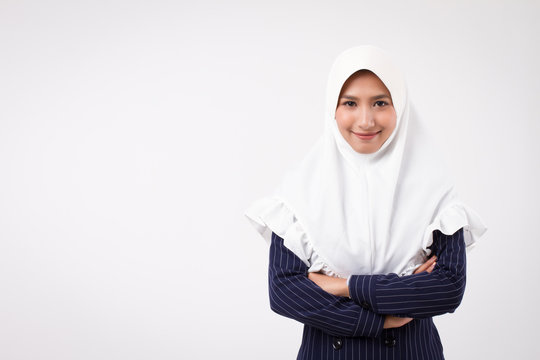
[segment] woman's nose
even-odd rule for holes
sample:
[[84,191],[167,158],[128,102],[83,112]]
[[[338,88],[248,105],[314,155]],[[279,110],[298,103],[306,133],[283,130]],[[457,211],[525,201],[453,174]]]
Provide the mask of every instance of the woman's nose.
[[375,125],[374,116],[373,112],[368,108],[361,108],[359,109],[358,120],[358,125],[363,129],[367,129],[371,128]]

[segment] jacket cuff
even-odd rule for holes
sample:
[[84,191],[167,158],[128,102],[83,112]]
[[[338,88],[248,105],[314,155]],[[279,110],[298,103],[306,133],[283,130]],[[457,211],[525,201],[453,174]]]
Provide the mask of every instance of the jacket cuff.
[[377,275],[350,275],[348,282],[349,291],[351,299],[357,303],[363,308],[377,313],[378,309],[377,306],[375,293],[376,289]]
[[384,324],[386,316],[377,314],[371,311],[360,311],[360,314],[356,328],[353,336],[358,337],[380,337],[384,329]]

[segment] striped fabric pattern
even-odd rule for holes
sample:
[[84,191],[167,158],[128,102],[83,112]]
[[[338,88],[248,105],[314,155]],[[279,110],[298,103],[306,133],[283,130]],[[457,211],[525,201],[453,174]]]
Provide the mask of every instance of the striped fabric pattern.
[[[352,275],[349,281],[350,298],[335,296],[324,291],[307,277],[308,268],[294,253],[284,246],[282,238],[273,233],[270,247],[269,270],[269,292],[271,309],[278,314],[302,322],[304,326],[302,341],[297,359],[409,359],[413,360],[431,359],[444,359],[442,345],[436,328],[432,320],[433,316],[455,311],[461,301],[465,288],[466,259],[462,228],[452,235],[447,235],[435,230],[433,236],[432,254],[438,255],[437,264],[432,272],[399,277],[395,274],[377,275]],[[413,321],[399,328],[383,329],[385,314],[414,317]]]

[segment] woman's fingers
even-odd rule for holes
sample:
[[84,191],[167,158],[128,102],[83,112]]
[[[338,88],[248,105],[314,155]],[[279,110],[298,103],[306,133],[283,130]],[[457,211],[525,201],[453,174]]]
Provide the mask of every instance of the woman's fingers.
[[403,317],[397,317],[389,315],[386,315],[385,320],[383,326],[384,329],[401,327],[401,326],[405,325],[411,321],[413,320],[413,318]]
[[428,271],[426,272],[431,273],[433,270],[436,264],[437,257],[435,256],[430,257],[428,260],[415,270],[413,274],[417,274],[422,272],[424,271]]

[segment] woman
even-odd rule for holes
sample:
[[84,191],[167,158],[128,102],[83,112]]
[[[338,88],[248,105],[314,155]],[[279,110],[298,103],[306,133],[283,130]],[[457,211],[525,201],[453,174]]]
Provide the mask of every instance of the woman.
[[298,359],[325,359],[336,356],[342,359],[443,359],[442,345],[431,317],[454,311],[461,302],[465,286],[466,252],[486,230],[477,214],[459,201],[450,179],[420,123],[410,114],[405,82],[400,72],[384,52],[372,46],[362,46],[347,50],[338,57],[331,70],[328,82],[325,130],[323,135],[297,168],[287,174],[273,195],[256,201],[245,213],[258,231],[270,244],[269,283],[271,309],[305,324]]

